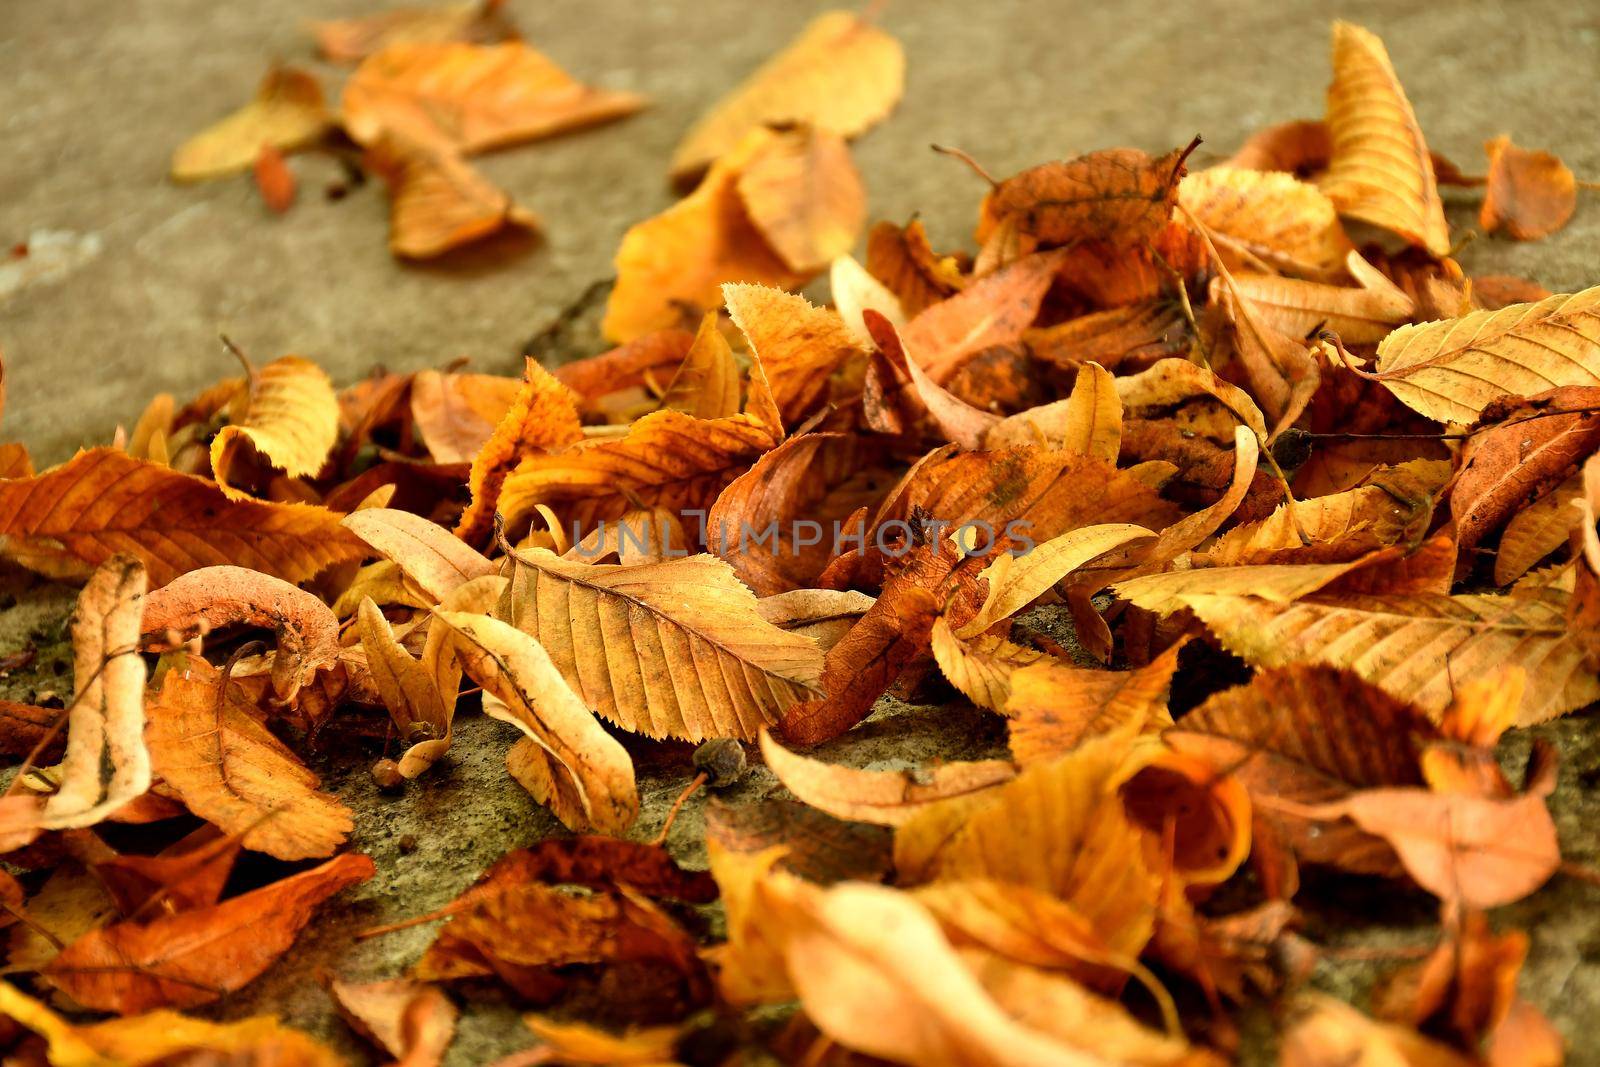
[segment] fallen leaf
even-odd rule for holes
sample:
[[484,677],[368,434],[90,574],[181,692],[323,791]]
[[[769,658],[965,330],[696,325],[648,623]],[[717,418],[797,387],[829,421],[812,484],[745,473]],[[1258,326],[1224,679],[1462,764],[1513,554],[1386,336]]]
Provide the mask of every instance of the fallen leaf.
[[1236,255],[1230,266],[1257,259],[1283,270],[1314,277],[1339,272],[1351,247],[1331,201],[1317,188],[1282,172],[1247,169],[1224,165],[1187,175],[1178,185],[1178,202],[1209,229],[1213,237]]
[[848,402],[852,391],[850,379],[854,378],[856,393],[866,357],[864,342],[846,326],[841,316],[827,309],[814,307],[803,297],[764,285],[730,284],[721,289],[731,320],[738,326],[769,377],[773,398],[786,426],[797,425],[828,402]]
[[165,648],[218,629],[240,624],[272,630],[277,640],[271,668],[272,689],[280,700],[289,701],[321,671],[332,670],[339,657],[339,625],[331,610],[318,597],[287,582],[243,567],[219,566],[188,572],[147,596],[140,640],[145,647]]
[[466,0],[466,2],[435,8],[399,8],[364,17],[312,22],[309,27],[323,56],[333,62],[356,62],[391,45],[460,41],[490,43],[516,38],[516,31],[502,11],[504,0]]
[[775,141],[771,148],[755,157],[738,176],[736,190],[752,223],[787,267],[801,274],[815,273],[853,248],[866,221],[866,193],[845,141],[838,133],[807,126]]
[[389,184],[391,201],[389,248],[397,256],[410,259],[428,259],[512,227],[535,232],[541,229],[540,220],[453,152],[436,150],[386,136],[368,148],[368,160]]
[[1090,241],[1107,241],[1122,249],[1151,240],[1167,224],[1177,199],[1179,182],[1185,176],[1184,162],[1197,142],[1157,158],[1135,149],[1121,148],[1092,153],[1070,161],[1043,164],[999,183],[987,199],[977,238],[982,242],[998,227],[1011,221],[1020,232],[1046,245],[1059,245]]
[[976,613],[953,632],[956,637],[972,638],[1021,610],[1079,568],[1133,541],[1153,537],[1152,531],[1133,524],[1103,524],[1074,530],[1038,545],[1024,555],[1001,554],[979,574],[988,581],[988,594]]
[[264,203],[273,213],[284,214],[293,205],[296,193],[296,180],[281,151],[267,142],[263,144],[253,166],[253,179]]
[[[820,686],[822,652],[807,638],[778,629],[760,617],[755,599],[723,561],[704,555],[639,566],[587,565],[533,549],[518,555],[510,593],[509,622],[540,641],[567,682],[606,719],[650,737],[676,736],[696,742],[719,735],[750,739],[785,709]],[[718,664],[720,684],[687,688],[677,680],[689,664]],[[652,625],[642,631],[631,624],[632,618],[648,618]]]
[[[72,622],[75,691],[68,720],[66,747],[57,791],[46,800],[36,825],[47,830],[93,825],[147,790],[151,783],[151,758],[144,739],[145,716],[143,690],[147,673],[138,653],[140,626],[148,582],[145,566],[128,556],[115,556],[96,569],[80,594]],[[102,764],[110,767],[108,778]]]
[[288,950],[299,930],[309,922],[317,905],[340,890],[370,878],[376,872],[372,860],[360,854],[345,854],[311,869],[222,902],[212,908],[184,912],[145,923],[123,922],[96,929],[70,944],[42,971],[42,977],[85,1007],[127,1015],[160,1007],[186,1007],[209,1003],[249,983]]
[[582,431],[572,392],[530,358],[526,363],[523,382],[494,429],[473,458],[468,484],[472,499],[455,528],[456,537],[470,544],[480,543],[489,532],[501,490],[508,475],[525,456],[556,451],[581,439]]
[[225,691],[226,676],[197,657],[188,657],[186,665],[168,670],[159,695],[150,702],[147,735],[157,773],[193,813],[239,839],[245,847],[287,860],[326,857],[342,845],[354,826],[352,811],[331,795],[320,790],[317,776]]
[[258,458],[266,466],[292,477],[313,476],[320,470],[337,440],[339,419],[338,402],[326,372],[308,360],[295,356],[284,356],[251,373],[242,412],[214,437],[210,446],[211,471],[220,488],[231,498],[239,499],[246,495],[231,484],[232,468],[246,458]]
[[516,379],[495,375],[463,373],[445,373],[428,368],[413,375],[410,392],[410,412],[416,429],[433,460],[442,463],[469,463],[489,440],[498,424],[507,414],[521,390]]
[[1317,184],[1343,214],[1389,230],[1441,258],[1450,251],[1449,230],[1437,189],[1434,167],[1418,123],[1381,39],[1361,27],[1342,21],[1334,23],[1332,43],[1333,80],[1328,91],[1327,126],[1331,146],[1328,168]]
[[1309,596],[1286,604],[1247,594],[1178,593],[1174,599],[1195,613],[1230,651],[1256,666],[1280,666],[1301,661],[1347,667],[1399,698],[1433,713],[1449,704],[1453,678],[1470,677],[1493,666],[1535,666],[1518,718],[1519,726],[1543,722],[1600,698],[1600,681],[1584,663],[1583,652],[1566,626],[1567,595],[1547,588],[1524,596],[1410,594],[1405,596]]
[[252,102],[186,142],[175,152],[171,166],[172,178],[183,182],[215,178],[249,170],[255,163],[264,144],[285,152],[319,141],[332,124],[318,79],[310,73],[291,67],[274,66],[264,77]]
[[363,983],[329,980],[328,989],[340,1012],[359,1034],[394,1058],[398,1067],[438,1067],[454,1037],[459,1010],[438,987],[402,978]]
[[740,177],[765,159],[779,159],[791,154],[806,135],[798,131],[775,132],[761,129],[753,130],[717,161],[693,193],[662,213],[628,229],[614,259],[618,279],[608,300],[601,331],[612,341],[627,342],[653,330],[686,325],[720,304],[723,283],[747,282],[787,289],[799,286],[826,263],[798,272],[787,264],[756,225],[740,191]]
[[1563,228],[1576,208],[1576,181],[1574,175],[1559,158],[1548,152],[1527,150],[1514,145],[1508,137],[1500,136],[1485,144],[1490,164],[1486,193],[1479,215],[1479,223],[1486,232],[1492,233],[1503,228],[1511,239],[1522,241],[1541,239]]
[[769,59],[697,122],[675,149],[669,169],[675,182],[686,183],[732,152],[751,131],[765,127],[803,125],[850,139],[888,116],[903,91],[905,59],[899,42],[855,12],[831,11],[816,17],[789,46]]
[[627,829],[638,815],[638,797],[631,760],[621,745],[606,732],[562,676],[543,647],[526,633],[496,619],[459,612],[440,612],[435,618],[450,627],[463,670],[496,699],[494,703],[485,700],[485,712],[514,725],[543,750],[543,760],[526,764],[518,778],[571,829],[619,833]]
[[1468,1067],[1473,1061],[1445,1045],[1425,1037],[1406,1027],[1375,1022],[1343,1002],[1328,996],[1306,994],[1291,1005],[1297,1014],[1284,1035],[1280,1062],[1285,1067],[1332,1067],[1336,1065],[1367,1062],[1392,1064],[1396,1067]]
[[981,279],[961,292],[936,303],[917,314],[900,334],[912,358],[936,383],[944,384],[960,367],[985,349],[1018,341],[1034,321],[1062,258],[1058,254],[1042,253],[1025,256]]
[[926,805],[953,797],[982,792],[1014,778],[1017,771],[1007,760],[948,763],[930,770],[896,771],[866,770],[829,764],[790,752],[764,731],[761,735],[761,751],[771,770],[786,787],[805,803],[838,818],[889,826],[902,825]]
[[445,529],[418,516],[392,509],[374,508],[359,511],[345,517],[341,524],[386,558],[394,562],[416,586],[437,602],[474,579],[498,573],[499,567]]
[[282,1025],[274,1016],[259,1015],[222,1023],[186,1017],[170,1011],[158,1011],[136,1017],[77,1025],[53,1013],[46,1005],[26,996],[9,983],[0,983],[0,1014],[32,1031],[45,1041],[51,1064],[94,1065],[115,1063],[124,1067],[149,1067],[184,1060],[201,1062],[210,1057],[274,1063],[287,1067],[335,1067],[343,1061],[335,1053],[302,1032]]
[[370,146],[388,134],[426,149],[467,154],[546,137],[623,117],[643,107],[644,99],[636,94],[593,89],[575,80],[549,59],[522,42],[495,44],[415,41],[389,44],[366,58],[345,85],[341,106],[345,129],[356,142]]
[[1172,723],[1167,701],[1182,645],[1180,641],[1142,667],[1127,671],[1088,670],[1056,661],[1022,666],[1010,676],[1010,694],[1003,710],[1010,718],[1010,749],[1019,766],[1034,766],[1066,755],[1090,738],[1111,733],[1132,734],[1156,732]]

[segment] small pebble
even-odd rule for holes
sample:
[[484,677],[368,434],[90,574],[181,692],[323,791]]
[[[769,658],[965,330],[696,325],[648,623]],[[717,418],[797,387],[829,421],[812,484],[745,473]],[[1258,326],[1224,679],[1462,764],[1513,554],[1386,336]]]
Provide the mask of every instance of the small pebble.
[[372,765],[371,774],[374,781],[380,789],[386,792],[398,791],[403,785],[405,780],[395,760],[385,758],[377,761]]
[[732,785],[743,776],[747,768],[747,760],[744,748],[738,740],[730,738],[714,738],[703,743],[694,750],[693,763],[696,770],[707,775],[707,785],[711,788],[722,788]]

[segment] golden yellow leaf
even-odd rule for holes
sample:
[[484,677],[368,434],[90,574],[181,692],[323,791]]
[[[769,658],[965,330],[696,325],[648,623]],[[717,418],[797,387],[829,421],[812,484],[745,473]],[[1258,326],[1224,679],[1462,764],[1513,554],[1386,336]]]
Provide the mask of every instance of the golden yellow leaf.
[[186,657],[184,665],[167,671],[160,695],[150,703],[148,732],[156,771],[194,814],[239,837],[245,847],[287,860],[329,856],[342,844],[354,826],[351,811],[331,795],[318,789],[318,779],[284,744],[224,692],[223,674],[198,657]]
[[1119,597],[1147,610],[1164,615],[1183,609],[1191,596],[1229,596],[1254,597],[1273,604],[1287,604],[1315,592],[1356,567],[1359,561],[1343,563],[1309,564],[1270,564],[1178,570],[1135,578],[1113,584],[1112,589]]
[[343,525],[379,553],[399,566],[409,579],[437,602],[471,580],[498,572],[499,567],[443,528],[417,515],[392,509],[374,508],[353,513],[342,520]]
[[1450,251],[1449,230],[1437,188],[1433,163],[1420,127],[1382,41],[1368,30],[1339,20],[1333,24],[1332,51],[1333,80],[1329,88],[1326,122],[1331,143],[1329,165],[1317,184],[1343,214],[1388,229],[1441,258]]
[[1097,457],[1114,464],[1120,453],[1122,406],[1112,374],[1097,363],[1091,361],[1081,365],[1067,402],[1059,448]]
[[76,1024],[54,1013],[46,1005],[23,994],[8,982],[0,982],[0,1015],[15,1021],[45,1040],[49,1062],[56,1067],[152,1067],[185,1059],[202,1059],[208,1056],[270,1062],[286,1067],[338,1067],[345,1062],[339,1055],[298,1030],[286,1027],[275,1016],[259,1015],[222,1023],[198,1019],[165,1010],[89,1024]]
[[1339,221],[1333,204],[1322,191],[1286,173],[1219,166],[1185,176],[1178,186],[1179,203],[1211,230],[1212,237],[1239,258],[1262,260],[1278,269],[1314,277],[1338,272],[1352,246]]
[[332,124],[318,79],[297,68],[273,67],[261,82],[254,100],[220,122],[190,139],[174,153],[171,169],[172,177],[183,182],[220,177],[252,168],[264,144],[284,151],[302,147],[320,139]]
[[1132,409],[1171,407],[1199,397],[1208,397],[1220,404],[1233,418],[1253,431],[1260,442],[1265,442],[1267,434],[1265,417],[1253,399],[1241,389],[1224,381],[1211,371],[1186,359],[1169,358],[1160,360],[1138,374],[1116,376],[1115,382],[1125,415]]
[[737,179],[737,190],[751,221],[775,253],[790,269],[803,274],[815,273],[852,249],[866,221],[866,194],[844,138],[833,132],[806,127],[782,137],[748,164]]
[[738,414],[740,407],[740,373],[732,349],[718,324],[718,315],[709,311],[702,320],[690,349],[661,396],[661,407],[680,411],[697,419],[714,419]]
[[[1183,591],[1171,599],[1194,612],[1230,651],[1257,667],[1309,662],[1346,667],[1395,696],[1436,714],[1451,702],[1455,679],[1474,677],[1512,664],[1529,668],[1529,682],[1518,717],[1518,725],[1538,724],[1600,698],[1600,680],[1584,662],[1583,648],[1566,624],[1568,593],[1548,587],[1517,596],[1412,594],[1405,596],[1309,596],[1293,601],[1250,594],[1285,589],[1285,583],[1264,581],[1255,590],[1240,582],[1234,595]],[[1275,570],[1279,568],[1220,568],[1216,573]],[[1313,572],[1323,569],[1315,564],[1282,569]]]
[[1501,396],[1532,396],[1563,385],[1600,385],[1600,285],[1573,295],[1556,295],[1535,303],[1514,304],[1495,311],[1476,311],[1456,319],[1403,326],[1387,336],[1378,348],[1377,378],[1407,406],[1436,421],[1471,423],[1489,402]]
[[490,529],[506,477],[526,455],[549,453],[582,440],[582,429],[573,392],[531,358],[526,361],[524,380],[489,437],[473,458],[468,483],[471,499],[456,527],[456,536],[473,545],[481,542]]
[[1268,517],[1230,529],[1199,555],[1198,562],[1211,567],[1287,562],[1297,556],[1324,562],[1332,561],[1335,553],[1352,560],[1373,549],[1398,542],[1411,532],[1415,523],[1431,514],[1430,499],[1407,500],[1379,485],[1368,485],[1338,493],[1295,501],[1293,505],[1282,504]]
[[1329,995],[1303,994],[1291,1004],[1295,1016],[1283,1035],[1280,1067],[1343,1067],[1356,1064],[1401,1067],[1468,1067],[1477,1062],[1445,1044],[1425,1036],[1410,1027],[1392,1023],[1379,1022],[1362,1015],[1357,1009]]
[[392,44],[366,59],[346,84],[341,103],[345,129],[357,143],[372,144],[388,133],[421,146],[470,154],[501,146],[546,137],[627,116],[642,107],[645,100],[636,94],[594,89],[575,80],[549,59],[522,42],[487,45],[456,42]]
[[1514,515],[1506,527],[1497,546],[1493,576],[1496,584],[1503,586],[1514,582],[1547,555],[1568,542],[1571,533],[1581,520],[1576,505],[1583,493],[1581,475],[1576,474]]
[[1038,545],[1020,556],[1002,552],[979,575],[988,580],[988,595],[975,615],[952,632],[957,637],[970,639],[1021,610],[1068,575],[1097,558],[1136,540],[1155,537],[1153,532],[1141,526],[1129,524],[1102,524],[1073,530]]
[[[451,742],[454,707],[460,667],[441,646],[449,627],[430,623],[423,660],[413,659],[396,638],[388,622],[371,599],[363,599],[358,612],[358,633],[372,679],[406,748],[397,764],[400,774],[407,779],[416,778],[447,751]],[[440,659],[448,654],[453,661],[446,666]]]
[[338,438],[339,416],[338,400],[326,372],[312,362],[297,356],[286,356],[268,363],[251,376],[242,413],[214,437],[209,450],[213,476],[226,495],[237,500],[246,495],[229,483],[233,466],[252,453],[290,477],[312,477],[321,469]]
[[434,617],[453,631],[455,648],[464,669],[494,700],[485,700],[485,713],[517,726],[542,752],[541,772],[549,791],[535,798],[545,803],[570,828],[620,835],[637,818],[639,801],[631,758],[616,739],[607,733],[565,680],[545,648],[526,633],[491,617],[461,612],[441,612]]
[[795,272],[778,256],[751,219],[738,190],[738,179],[750,165],[769,152],[784,152],[784,142],[800,135],[755,129],[717,162],[693,193],[657,216],[630,227],[615,256],[617,280],[607,303],[602,332],[610,341],[626,342],[657,329],[678,327],[698,320],[704,312],[715,309],[721,301],[723,282],[748,282],[790,288],[803,284],[811,272]]
[[573,1063],[605,1064],[609,1067],[680,1067],[675,1051],[685,1029],[677,1025],[631,1028],[624,1033],[615,1034],[581,1022],[562,1021],[534,1014],[523,1014],[522,1021],[543,1043],[542,1050]]
[[866,355],[862,343],[833,310],[813,306],[804,297],[765,285],[729,284],[721,288],[730,317],[745,337],[770,380],[773,399],[786,425],[793,426],[829,400],[842,399],[854,378],[857,390]]
[[805,803],[838,818],[897,827],[913,818],[921,808],[957,796],[966,796],[988,790],[1015,777],[1015,767],[1007,760],[944,763],[928,770],[868,770],[827,763],[794,753],[774,740],[769,731],[760,733],[761,750],[768,766],[778,780]]
[[770,413],[752,413],[763,405],[758,386],[746,412],[718,419],[698,419],[675,410],[656,411],[636,421],[622,438],[589,440],[556,452],[526,456],[504,480],[498,506],[509,528],[520,529],[538,504],[553,508],[577,541],[600,521],[619,518],[637,505],[660,508],[679,515],[708,509],[722,490],[781,440],[781,430],[772,423]]
[[905,59],[898,41],[854,12],[832,11],[818,16],[782,51],[772,57],[697,122],[675,149],[670,169],[675,182],[689,180],[731,152],[751,131],[771,126],[805,125],[846,137],[854,137],[886,117],[903,92]]
[[1141,829],[1128,818],[1116,789],[1134,767],[1125,763],[1129,749],[1126,739],[1106,738],[1086,743],[1064,757],[1026,768],[1011,781],[989,790],[926,806],[896,830],[896,868],[902,880],[915,884],[932,880],[983,878],[1022,885],[1053,895],[1073,906],[1110,952],[1124,959],[1136,959],[1152,933],[1161,880],[1145,863]]
[[1092,737],[1114,733],[1129,735],[1155,732],[1172,723],[1166,703],[1183,642],[1178,642],[1146,665],[1127,671],[1079,668],[1056,660],[1020,668],[1010,676],[1010,692],[1003,712],[1010,717],[1010,745],[1013,756],[1022,766],[1032,766],[1064,756]]
[[1319,329],[1332,330],[1347,344],[1368,344],[1380,341],[1398,325],[1411,319],[1416,304],[1402,291],[1353,252],[1348,260],[1360,289],[1254,272],[1234,272],[1232,278],[1238,297],[1270,327],[1295,339],[1311,338]]
[[405,258],[430,258],[511,227],[537,232],[541,225],[537,215],[520,205],[452,151],[440,151],[387,136],[369,148],[368,159],[389,184],[391,201],[389,248],[395,255]]
[[931,634],[931,650],[940,669],[949,682],[981,708],[1004,714],[1011,691],[1011,678],[1022,668],[1052,658],[1040,650],[1020,645],[996,634],[980,634],[969,639],[957,638],[946,618],[942,616],[934,622]]
[[725,561],[704,555],[633,566],[589,565],[537,549],[519,553],[510,591],[508,622],[537,639],[571,686],[605,718],[650,737],[678,737],[696,741],[722,736],[749,739],[791,705],[814,695],[820,688],[822,653],[810,639],[777,628],[760,617],[755,597],[737,579]]

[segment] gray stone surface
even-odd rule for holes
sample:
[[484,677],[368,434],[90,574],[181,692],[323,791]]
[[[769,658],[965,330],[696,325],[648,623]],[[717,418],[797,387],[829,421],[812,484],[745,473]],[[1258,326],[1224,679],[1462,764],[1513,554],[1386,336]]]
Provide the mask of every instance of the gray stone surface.
[[[187,394],[234,369],[214,338],[223,330],[261,359],[293,351],[318,359],[343,383],[378,362],[403,370],[470,355],[483,369],[513,370],[520,345],[609,270],[622,230],[671,202],[663,171],[671,148],[693,117],[824,5],[610,1],[511,4],[528,37],[583,79],[652,96],[653,108],[621,124],[484,158],[484,170],[547,220],[542,244],[492,247],[425,267],[397,264],[387,253],[385,196],[374,184],[337,203],[320,194],[340,170],[331,157],[296,156],[303,197],[285,218],[270,216],[244,178],[180,188],[164,178],[174,146],[248,97],[269,59],[314,63],[298,21],[383,7],[381,0],[283,0],[270,4],[222,4],[201,0],[10,2],[0,23],[0,248],[25,239],[61,258],[56,272],[0,264],[0,324],[10,395],[0,437],[24,440],[49,462],[130,422],[156,390]],[[1324,5],[1306,0],[1180,5],[1147,0],[1121,5],[900,0],[882,18],[908,47],[909,90],[897,113],[856,147],[875,216],[902,220],[920,211],[941,246],[966,240],[983,187],[964,167],[926,151],[930,142],[961,145],[999,174],[1055,157],[1123,143],[1160,151],[1204,134],[1201,162],[1224,155],[1261,124],[1321,113],[1329,19],[1338,13],[1384,35],[1433,145],[1471,171],[1481,168],[1480,142],[1500,132],[1559,153],[1584,177],[1600,177],[1600,8],[1591,2]],[[378,795],[364,772],[373,751],[318,764],[360,815],[354,845],[375,855],[380,875],[323,913],[292,957],[225,1005],[223,1015],[274,1009],[357,1053],[311,973],[324,964],[357,979],[397,973],[429,939],[424,928],[350,947],[355,929],[437,907],[508,848],[536,840],[556,827],[502,772],[511,729],[474,715],[464,721],[451,762],[399,799]],[[1581,1038],[1600,1015],[1600,936],[1593,886],[1561,878],[1498,920],[1531,928],[1534,944],[1523,988],[1576,1041],[1572,1063],[1597,1062]],[[1470,271],[1522,273],[1567,291],[1600,281],[1600,203],[1589,193],[1568,230],[1538,245],[1476,240],[1461,255]],[[980,755],[993,738],[979,723],[897,705],[825,754],[845,762]],[[1594,864],[1598,750],[1590,715],[1543,727],[1568,760],[1553,805],[1571,858]],[[0,610],[0,653],[40,643],[43,671],[0,684],[8,698],[67,688],[59,642],[70,593],[33,589]],[[1427,935],[1428,902],[1397,895],[1390,920],[1380,892],[1362,905],[1314,913],[1315,933],[1349,945],[1415,944]],[[477,1065],[528,1040],[505,1005],[475,997],[451,1062]],[[641,751],[646,837],[689,776],[685,752]],[[1363,989],[1378,967],[1341,964],[1319,972],[1319,985],[1348,994]],[[691,864],[699,859],[700,805],[691,803],[670,840]],[[1454,193],[1458,226],[1472,226],[1471,200]],[[397,841],[414,833],[419,849],[402,856]],[[743,788],[759,794],[771,784],[759,775]]]
[[[164,178],[172,149],[248,97],[270,59],[315,62],[300,20],[380,9],[384,0],[283,0],[265,5],[186,0],[78,0],[7,4],[0,26],[0,248],[47,231],[93,237],[98,255],[0,300],[0,331],[12,396],[3,431],[51,462],[131,421],[155,390],[186,394],[234,369],[215,339],[222,330],[261,359],[298,351],[348,381],[378,361],[405,370],[470,355],[482,369],[513,370],[520,344],[609,270],[624,228],[671,202],[663,171],[672,146],[700,110],[800,28],[821,3],[592,1],[510,5],[528,38],[584,80],[650,95],[651,109],[617,125],[485,157],[484,170],[548,222],[542,244],[469,252],[430,266],[400,265],[387,253],[385,193],[376,183],[337,203],[320,194],[340,170],[330,157],[298,156],[302,200],[282,219],[264,209],[246,178],[179,187]],[[1600,177],[1600,6],[1571,0],[1418,4],[1292,0],[1187,4],[913,0],[888,5],[882,19],[907,45],[908,94],[893,118],[858,142],[873,215],[902,220],[919,211],[942,246],[966,241],[983,187],[962,165],[928,152],[930,142],[962,146],[1001,175],[1050,158],[1121,144],[1162,151],[1203,134],[1202,161],[1228,153],[1251,131],[1268,122],[1320,114],[1327,75],[1327,23],[1335,14],[1364,23],[1385,37],[1432,144],[1470,170],[1481,167],[1481,141],[1501,132],[1561,154],[1582,176]],[[1591,192],[1568,230],[1539,245],[1476,241],[1462,255],[1469,269],[1530,273],[1560,291],[1600,279],[1600,206]]]

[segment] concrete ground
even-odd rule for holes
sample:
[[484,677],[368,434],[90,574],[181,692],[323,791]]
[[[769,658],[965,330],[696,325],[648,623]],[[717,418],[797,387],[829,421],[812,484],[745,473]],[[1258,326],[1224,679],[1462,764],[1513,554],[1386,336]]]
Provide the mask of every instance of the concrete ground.
[[[383,0],[283,0],[270,4],[220,4],[204,0],[11,1],[0,22],[0,249],[28,240],[36,254],[0,264],[0,330],[9,396],[0,438],[24,440],[45,463],[107,438],[160,389],[184,395],[234,370],[215,338],[224,331],[261,360],[294,351],[322,362],[342,384],[378,363],[407,370],[470,355],[481,368],[513,373],[522,344],[604,277],[624,228],[670,203],[664,165],[675,142],[695,116],[825,5],[617,0],[509,5],[528,38],[582,79],[651,96],[651,109],[616,125],[483,158],[484,170],[547,221],[542,244],[497,245],[428,266],[400,265],[387,252],[385,195],[373,184],[336,203],[320,193],[341,171],[331,157],[296,156],[302,200],[282,219],[268,214],[245,178],[180,188],[164,178],[172,148],[249,97],[270,59],[316,65],[299,20],[379,9]],[[963,166],[926,151],[931,142],[962,146],[1000,175],[1053,158],[1123,143],[1161,152],[1203,134],[1202,162],[1223,156],[1264,123],[1321,114],[1330,18],[1352,18],[1384,36],[1432,144],[1469,171],[1482,169],[1481,141],[1500,133],[1558,153],[1583,177],[1600,179],[1600,6],[1590,2],[1408,4],[1301,0],[1201,4],[898,0],[882,17],[908,48],[908,94],[895,115],[856,145],[874,216],[902,220],[919,211],[940,246],[966,240],[983,187]],[[331,785],[359,810],[355,844],[378,859],[380,876],[321,917],[294,956],[225,1005],[225,1015],[274,1009],[356,1051],[310,973],[325,964],[358,978],[395,974],[429,939],[424,929],[349,947],[352,930],[440,905],[507,848],[537,840],[555,827],[502,772],[512,731],[476,716],[464,724],[453,760],[399,800],[375,793],[361,763],[323,766]],[[1531,930],[1534,944],[1523,989],[1577,1039],[1600,1018],[1600,890],[1566,879],[1497,918]],[[1471,272],[1518,272],[1568,292],[1600,281],[1600,194],[1588,193],[1568,229],[1541,244],[1475,240],[1460,256]],[[957,722],[904,708],[831,746],[825,757],[860,764],[902,754],[979,755],[1002,739],[991,720]],[[1584,863],[1600,861],[1600,750],[1591,713],[1541,728],[1567,759],[1554,807],[1569,856]],[[1374,906],[1335,892],[1313,920],[1315,935],[1358,944],[1417,944],[1432,919],[1426,899],[1402,893]],[[0,598],[0,651],[58,641],[71,593],[45,586]],[[507,1008],[475,1000],[451,1062],[475,1065],[528,1041]],[[683,753],[642,746],[643,834],[653,833],[688,774]],[[697,860],[698,806],[691,803],[670,841],[692,863]],[[1318,982],[1349,995],[1372,977],[1372,967],[1325,970]],[[0,683],[0,695],[27,700],[51,679]],[[569,355],[599,347],[582,328],[565,340]],[[1459,233],[1473,226],[1474,210],[1465,198],[1453,215]],[[1598,1062],[1578,1040],[1571,1063]],[[420,846],[407,856],[397,842],[409,833]]]
[[[337,203],[320,194],[340,170],[331,157],[297,157],[302,199],[286,217],[271,216],[245,178],[178,187],[164,177],[172,149],[250,96],[269,60],[316,63],[301,20],[381,9],[385,0],[282,0],[269,4],[223,4],[208,0],[11,2],[0,23],[0,250],[32,238],[41,263],[0,265],[0,331],[11,401],[0,431],[51,462],[131,421],[156,390],[186,394],[234,369],[215,337],[224,331],[261,360],[293,351],[314,358],[345,382],[379,362],[405,370],[470,355],[481,369],[514,371],[520,346],[595,281],[611,275],[611,258],[625,227],[670,203],[664,164],[692,119],[827,4],[594,0],[509,5],[528,38],[582,79],[651,96],[651,109],[609,127],[486,156],[484,170],[548,223],[543,244],[463,253],[433,266],[401,265],[387,253],[385,194],[376,182]],[[1582,176],[1600,178],[1600,5],[1569,0],[1419,4],[1285,0],[1191,4],[909,0],[886,5],[882,22],[906,43],[907,96],[890,120],[861,139],[856,150],[874,216],[902,220],[919,211],[940,245],[966,241],[983,187],[962,165],[927,151],[930,142],[962,146],[1000,175],[1052,158],[1123,144],[1163,151],[1202,133],[1215,159],[1265,123],[1321,113],[1327,74],[1327,22],[1336,15],[1366,24],[1385,38],[1432,145],[1472,171],[1482,167],[1481,141],[1500,133],[1559,154]],[[1569,229],[1542,244],[1475,241],[1462,255],[1469,269],[1529,273],[1560,292],[1600,281],[1600,194],[1589,193]],[[19,283],[48,257],[49,237],[66,249],[62,270]]]

